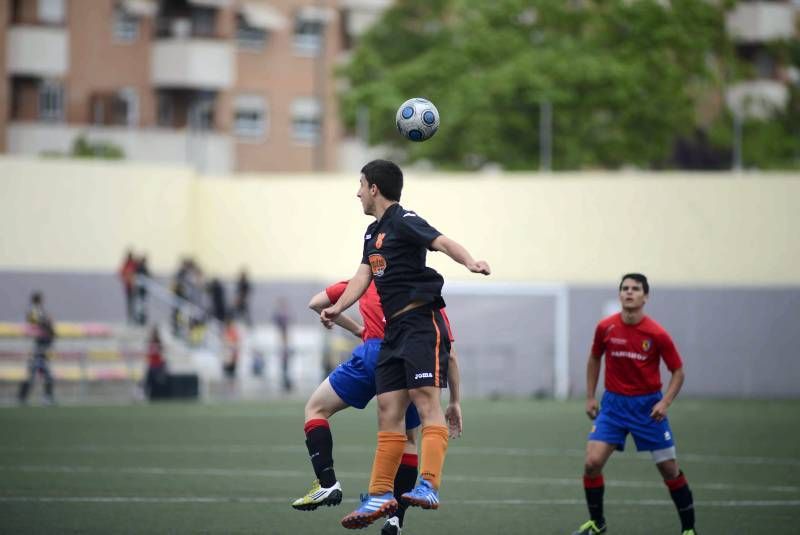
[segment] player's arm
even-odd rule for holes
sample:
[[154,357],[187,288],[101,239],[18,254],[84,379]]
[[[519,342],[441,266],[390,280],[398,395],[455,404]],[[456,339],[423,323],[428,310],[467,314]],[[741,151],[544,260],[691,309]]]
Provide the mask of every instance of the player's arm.
[[460,403],[460,376],[455,347],[451,347],[448,365],[448,386],[450,393],[450,400],[445,412],[445,417],[448,424],[450,438],[457,438],[461,436],[463,429],[462,413]]
[[369,264],[362,263],[355,274],[348,283],[346,288],[341,296],[336,303],[331,306],[324,308],[320,314],[321,321],[328,326],[363,295],[367,289],[372,279],[372,273]]
[[432,241],[430,247],[434,250],[442,252],[455,261],[463,265],[473,273],[480,273],[486,275],[490,274],[491,270],[487,262],[482,260],[476,261],[467,250],[467,249],[455,241],[443,235],[440,235]]
[[[363,332],[364,327],[346,315],[342,314],[333,319],[334,323],[353,334],[355,336],[360,338]],[[326,292],[322,291],[315,295],[314,295],[308,305],[311,310],[313,310],[319,314],[326,308],[332,304]]]
[[667,391],[659,402],[654,405],[650,415],[653,418],[657,421],[661,421],[666,417],[668,408],[677,396],[685,380],[685,374],[682,367],[671,371],[672,373],[668,386]]
[[599,405],[595,395],[599,379],[601,364],[601,356],[590,354],[587,364],[587,386],[586,413],[590,419],[595,419],[598,413]]
[[659,402],[655,404],[651,412],[651,417],[658,421],[663,420],[666,416],[668,408],[677,396],[683,384],[685,377],[682,360],[671,337],[666,331],[662,331],[655,337],[660,351],[660,356],[672,374],[668,386],[667,391]]

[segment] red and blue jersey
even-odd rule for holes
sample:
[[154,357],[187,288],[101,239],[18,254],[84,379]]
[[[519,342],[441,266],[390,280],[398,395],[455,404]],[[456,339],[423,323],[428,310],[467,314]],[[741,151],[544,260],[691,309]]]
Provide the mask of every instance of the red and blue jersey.
[[652,319],[646,316],[638,323],[634,325],[625,324],[619,312],[600,321],[597,326],[591,351],[592,358],[600,358],[605,354],[605,389],[610,392],[626,395],[640,395],[660,392],[662,387],[659,366],[662,359],[670,371],[674,371],[682,367],[682,360],[668,332]]
[[[364,322],[364,331],[362,335],[363,340],[374,338],[383,339],[385,327],[385,319],[379,296],[376,288],[374,282],[371,282],[367,289],[358,302],[359,306],[359,310]],[[331,303],[335,304],[339,299],[343,293],[349,281],[341,281],[326,288],[325,291]]]

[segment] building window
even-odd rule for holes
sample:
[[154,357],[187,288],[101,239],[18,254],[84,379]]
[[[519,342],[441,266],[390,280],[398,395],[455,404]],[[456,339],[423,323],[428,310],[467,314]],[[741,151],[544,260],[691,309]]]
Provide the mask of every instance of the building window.
[[190,100],[188,113],[189,125],[191,129],[198,130],[212,130],[214,127],[214,109],[215,93],[207,91],[198,91]]
[[133,88],[122,88],[116,95],[114,107],[114,114],[115,124],[130,126],[137,126],[139,119],[139,100],[137,91]]
[[173,97],[168,93],[163,91],[159,91],[157,97],[157,122],[158,126],[167,127],[173,127],[175,118]]
[[295,141],[302,143],[309,143],[313,144],[318,142],[321,123],[321,109],[318,100],[314,98],[303,97],[294,99],[291,106],[292,120],[292,134]]
[[262,50],[266,44],[268,37],[268,33],[265,29],[256,27],[249,25],[245,17],[241,14],[237,16],[237,30],[236,34],[238,47],[242,49],[255,50]]
[[240,95],[236,97],[234,105],[235,112],[234,123],[234,131],[236,135],[245,138],[262,138],[266,132],[267,114],[264,98],[258,95]]
[[64,102],[64,94],[63,87],[59,82],[49,81],[43,81],[39,87],[39,117],[41,120],[54,121],[59,121],[63,119],[64,112],[63,108]]
[[296,15],[295,20],[294,33],[294,37],[293,41],[295,53],[306,56],[316,56],[320,51],[323,44],[324,30],[324,26],[327,20],[327,12],[320,8],[309,8],[302,8]]
[[139,18],[125,10],[123,7],[118,5],[114,7],[113,22],[113,30],[114,40],[118,42],[123,42],[127,43],[137,41],[139,33]]
[[65,20],[65,5],[64,0],[38,0],[37,7],[37,15],[40,22],[57,25],[63,24]]
[[197,37],[214,37],[216,32],[216,9],[203,7],[193,6],[191,13],[191,20],[192,36]]

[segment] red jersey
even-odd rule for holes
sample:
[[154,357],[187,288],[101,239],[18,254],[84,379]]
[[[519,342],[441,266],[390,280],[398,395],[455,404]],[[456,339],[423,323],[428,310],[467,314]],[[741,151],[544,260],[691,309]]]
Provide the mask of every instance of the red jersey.
[[[370,338],[383,338],[386,323],[378,293],[373,280],[365,292],[359,300],[359,310],[364,321],[364,331],[361,339],[366,340]],[[335,304],[343,293],[349,281],[341,281],[330,286],[325,289],[326,294],[331,303]],[[450,341],[454,341],[450,322],[444,308],[442,308],[441,312],[446,324]]]
[[601,358],[604,353],[606,357],[605,376],[605,390],[615,393],[626,395],[642,395],[660,391],[662,387],[659,365],[662,358],[668,369],[673,372],[682,367],[682,360],[668,332],[652,319],[646,316],[637,325],[628,325],[623,322],[621,312],[600,320],[597,326],[591,351],[592,358]]
[[[364,330],[362,336],[363,340],[374,338],[382,339],[384,336],[385,322],[384,314],[377,291],[373,280],[359,300],[359,310],[364,322]],[[349,281],[342,281],[330,286],[325,289],[326,294],[333,305],[337,302],[343,293]]]

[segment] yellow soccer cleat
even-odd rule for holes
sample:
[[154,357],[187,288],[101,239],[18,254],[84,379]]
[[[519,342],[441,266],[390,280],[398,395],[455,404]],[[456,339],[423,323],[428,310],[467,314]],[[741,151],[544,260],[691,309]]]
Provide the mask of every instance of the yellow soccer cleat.
[[332,487],[326,488],[321,487],[319,481],[315,480],[306,495],[296,500],[292,503],[292,507],[298,510],[310,511],[322,506],[331,506],[340,505],[342,498],[341,484],[337,481]]

